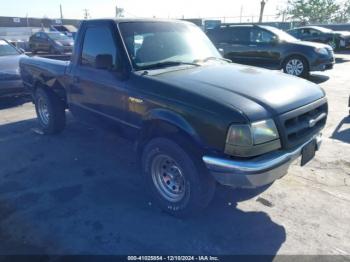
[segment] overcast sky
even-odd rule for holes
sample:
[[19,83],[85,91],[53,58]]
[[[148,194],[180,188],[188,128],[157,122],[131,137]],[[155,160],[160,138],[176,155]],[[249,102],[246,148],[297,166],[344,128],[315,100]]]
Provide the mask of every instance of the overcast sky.
[[[92,18],[113,17],[115,13],[115,6],[117,5],[125,9],[127,16],[134,17],[140,17],[179,18],[183,15],[187,18],[192,17],[230,17],[239,16],[242,8],[244,16],[259,15],[260,0],[163,0],[120,0],[116,1],[112,0],[15,0],[11,1],[5,0],[0,0],[0,16],[15,16],[24,17],[28,14],[29,17],[40,17],[59,18],[59,5],[62,3],[64,18],[76,18],[81,19],[83,16],[83,9],[88,9]],[[288,0],[268,0],[265,14],[276,14],[277,8],[285,5]]]

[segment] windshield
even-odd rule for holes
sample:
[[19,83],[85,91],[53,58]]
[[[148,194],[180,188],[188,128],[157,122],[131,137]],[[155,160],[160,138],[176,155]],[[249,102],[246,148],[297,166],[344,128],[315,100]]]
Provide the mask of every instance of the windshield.
[[70,40],[70,38],[64,34],[60,33],[47,33],[48,37],[54,40]]
[[145,69],[152,65],[161,65],[167,62],[192,63],[203,60],[210,57],[220,59],[221,56],[215,47],[202,31],[196,26],[188,23],[168,22],[127,22],[119,24],[121,33],[134,67],[139,70]]
[[279,40],[290,42],[295,41],[299,41],[296,38],[286,32],[281,30],[274,27],[266,27],[266,29],[278,36]]
[[1,40],[0,41],[0,56],[4,56],[17,55],[19,54],[18,50],[14,47],[6,42],[7,41]]

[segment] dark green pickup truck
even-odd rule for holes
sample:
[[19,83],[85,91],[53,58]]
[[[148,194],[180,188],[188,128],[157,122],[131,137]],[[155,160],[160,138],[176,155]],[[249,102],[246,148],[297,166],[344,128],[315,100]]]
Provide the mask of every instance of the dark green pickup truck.
[[134,141],[141,160],[145,181],[151,193],[162,209],[174,215],[183,216],[188,215],[208,205],[213,195],[217,182],[233,187],[254,188],[270,184],[287,174],[291,162],[301,156],[302,166],[313,158],[321,143],[321,131],[326,123],[328,107],[324,92],[316,84],[281,73],[235,64],[223,59],[211,42],[197,27],[187,22],[155,20],[94,20],[83,22],[78,33],[72,60],[66,62],[40,58],[23,58],[20,63],[21,73],[25,86],[32,92],[40,125],[46,134],[60,133],[65,125],[65,110],[69,109],[76,118],[87,121],[96,126],[101,126],[105,122],[119,130],[122,135]]

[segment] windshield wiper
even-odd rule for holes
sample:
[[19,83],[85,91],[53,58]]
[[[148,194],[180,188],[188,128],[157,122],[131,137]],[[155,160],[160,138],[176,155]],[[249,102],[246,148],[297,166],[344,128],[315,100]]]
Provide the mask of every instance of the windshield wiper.
[[220,57],[206,57],[208,58],[194,60],[193,62],[196,63],[200,62],[204,62],[204,63],[209,61],[212,60],[217,60],[224,61],[229,63],[233,63],[232,62],[231,60]]
[[175,66],[185,65],[200,66],[199,64],[193,62],[193,63],[188,62],[174,61],[164,61],[166,62],[161,62],[141,67],[140,70],[156,69],[159,68]]

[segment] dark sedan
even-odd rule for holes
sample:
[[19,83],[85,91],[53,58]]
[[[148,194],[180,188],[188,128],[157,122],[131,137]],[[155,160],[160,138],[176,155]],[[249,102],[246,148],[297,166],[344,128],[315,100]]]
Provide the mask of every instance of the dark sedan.
[[70,37],[69,37],[62,33],[54,32],[38,32],[36,33],[30,37],[29,41],[29,45],[30,49],[33,53],[36,53],[40,51],[47,52],[50,54],[59,54],[72,53],[74,44],[74,40]]
[[26,57],[20,51],[6,41],[0,39],[0,97],[4,97],[21,95],[25,94],[26,91],[24,87],[20,76],[19,67],[19,61],[22,57]]
[[283,69],[285,73],[302,77],[307,77],[310,71],[322,71],[332,69],[335,62],[333,50],[330,46],[317,43],[312,43],[298,40],[285,32],[274,27],[267,26],[247,25],[240,26],[232,25],[227,25],[208,31],[208,37],[212,40],[219,50],[223,53],[224,57],[238,63],[273,69]]
[[342,48],[350,48],[350,32],[342,31],[334,31],[330,29],[316,26],[306,26],[292,29],[288,31],[288,33],[301,40],[315,42],[324,43],[330,45],[334,50]]

